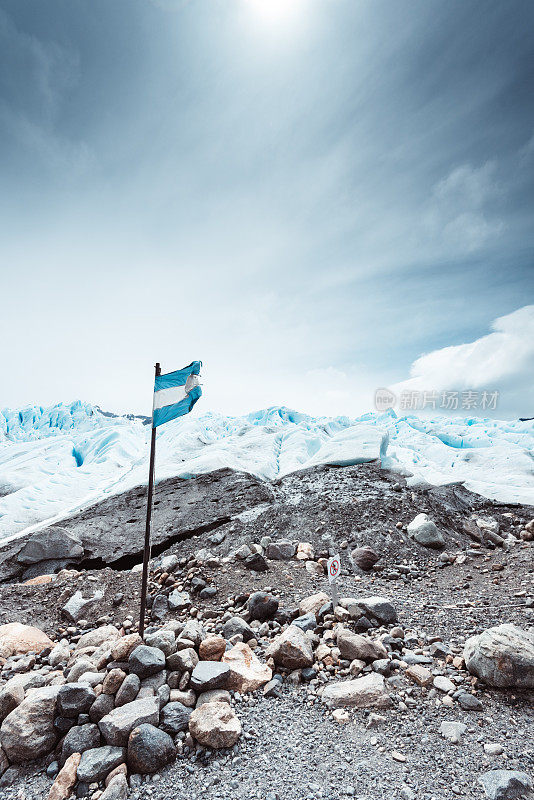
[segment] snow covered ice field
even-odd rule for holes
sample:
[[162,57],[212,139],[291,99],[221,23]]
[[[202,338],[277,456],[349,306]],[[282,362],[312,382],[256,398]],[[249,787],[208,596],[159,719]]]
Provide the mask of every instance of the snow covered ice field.
[[[177,476],[185,478],[224,467],[245,471],[265,479],[272,479],[305,467],[326,463],[346,466],[379,458],[383,466],[409,476],[409,483],[428,482],[436,485],[462,480],[468,489],[498,501],[534,504],[534,422],[502,421],[483,419],[397,417],[393,412],[366,414],[354,420],[346,417],[312,417],[284,408],[272,408],[240,417],[228,417],[216,413],[190,414],[160,428],[157,438],[157,480]],[[4,410],[0,415],[0,539],[20,534],[28,528],[59,520],[110,495],[147,483],[149,427],[136,418],[106,416],[95,407],[79,402],[44,408],[36,406],[20,410]]]

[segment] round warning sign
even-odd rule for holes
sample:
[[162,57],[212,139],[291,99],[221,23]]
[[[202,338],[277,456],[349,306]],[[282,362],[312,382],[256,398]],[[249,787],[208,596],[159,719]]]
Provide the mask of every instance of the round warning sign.
[[339,574],[341,566],[340,563],[340,555],[336,555],[327,561],[328,578],[330,583],[335,582]]

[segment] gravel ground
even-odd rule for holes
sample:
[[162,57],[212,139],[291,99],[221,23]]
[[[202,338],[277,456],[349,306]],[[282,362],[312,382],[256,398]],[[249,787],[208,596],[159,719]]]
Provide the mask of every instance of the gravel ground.
[[[235,703],[245,733],[232,752],[204,753],[181,757],[172,766],[132,787],[131,796],[139,800],[198,800],[202,797],[238,800],[304,800],[353,797],[362,800],[481,800],[485,796],[477,778],[488,769],[522,769],[534,777],[534,708],[531,695],[490,689],[477,692],[485,708],[477,713],[437,704],[436,690],[420,689],[403,676],[391,692],[401,692],[408,708],[394,706],[379,713],[386,719],[368,728],[369,712],[351,710],[349,723],[337,723],[305,686],[284,685],[281,698],[256,697]],[[274,485],[275,502],[238,513],[216,531],[226,538],[214,546],[210,532],[192,533],[187,540],[174,544],[169,550],[183,558],[206,546],[222,558],[242,543],[266,536],[312,541],[317,550],[328,545],[342,552],[341,596],[386,595],[398,610],[400,626],[423,641],[439,637],[459,654],[467,636],[506,621],[527,629],[534,622],[532,543],[519,542],[508,551],[484,546],[475,549],[464,524],[473,512],[498,518],[502,531],[519,530],[534,514],[534,508],[497,505],[457,487],[413,492],[375,464],[338,470],[323,468],[288,477]],[[57,639],[65,623],[59,610],[78,587],[86,593],[102,588],[106,595],[91,619],[104,614],[117,624],[138,611],[139,574],[107,568],[57,578],[51,585],[30,587],[14,584],[0,586],[0,623],[16,620],[41,627]],[[270,587],[280,596],[282,606],[293,607],[305,596],[328,588],[326,577],[312,577],[302,561],[270,561],[267,573],[252,572],[236,561],[201,570],[202,576],[219,590],[214,599],[195,602],[200,614],[213,615],[227,597]],[[415,545],[396,524],[406,525],[421,510],[431,515],[446,538],[448,552],[466,554],[465,561],[444,566],[438,553]],[[0,800],[35,800],[46,797],[51,783],[42,766],[30,765],[0,780]],[[381,556],[380,569],[364,574],[352,568],[348,556],[351,546],[372,545]],[[443,739],[438,729],[443,720],[464,722],[468,728],[459,745]],[[496,757],[485,754],[483,744],[501,744],[504,752]],[[410,576],[398,575],[397,564],[412,565]],[[125,595],[119,607],[111,602],[117,591]]]

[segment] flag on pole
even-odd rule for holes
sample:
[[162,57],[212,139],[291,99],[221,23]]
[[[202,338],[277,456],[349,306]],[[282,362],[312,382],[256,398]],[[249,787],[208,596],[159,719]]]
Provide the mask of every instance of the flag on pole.
[[180,370],[161,375],[157,375],[155,379],[153,409],[153,428],[163,424],[185,414],[189,413],[202,394],[199,379],[200,370],[202,365],[202,361],[194,361],[188,366]]

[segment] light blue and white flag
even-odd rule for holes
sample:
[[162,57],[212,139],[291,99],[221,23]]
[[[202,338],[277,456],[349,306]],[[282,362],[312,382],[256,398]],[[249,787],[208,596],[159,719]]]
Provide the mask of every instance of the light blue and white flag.
[[199,383],[199,375],[202,362],[194,361],[188,366],[180,370],[155,377],[153,412],[153,428],[186,414],[190,412],[202,393]]

